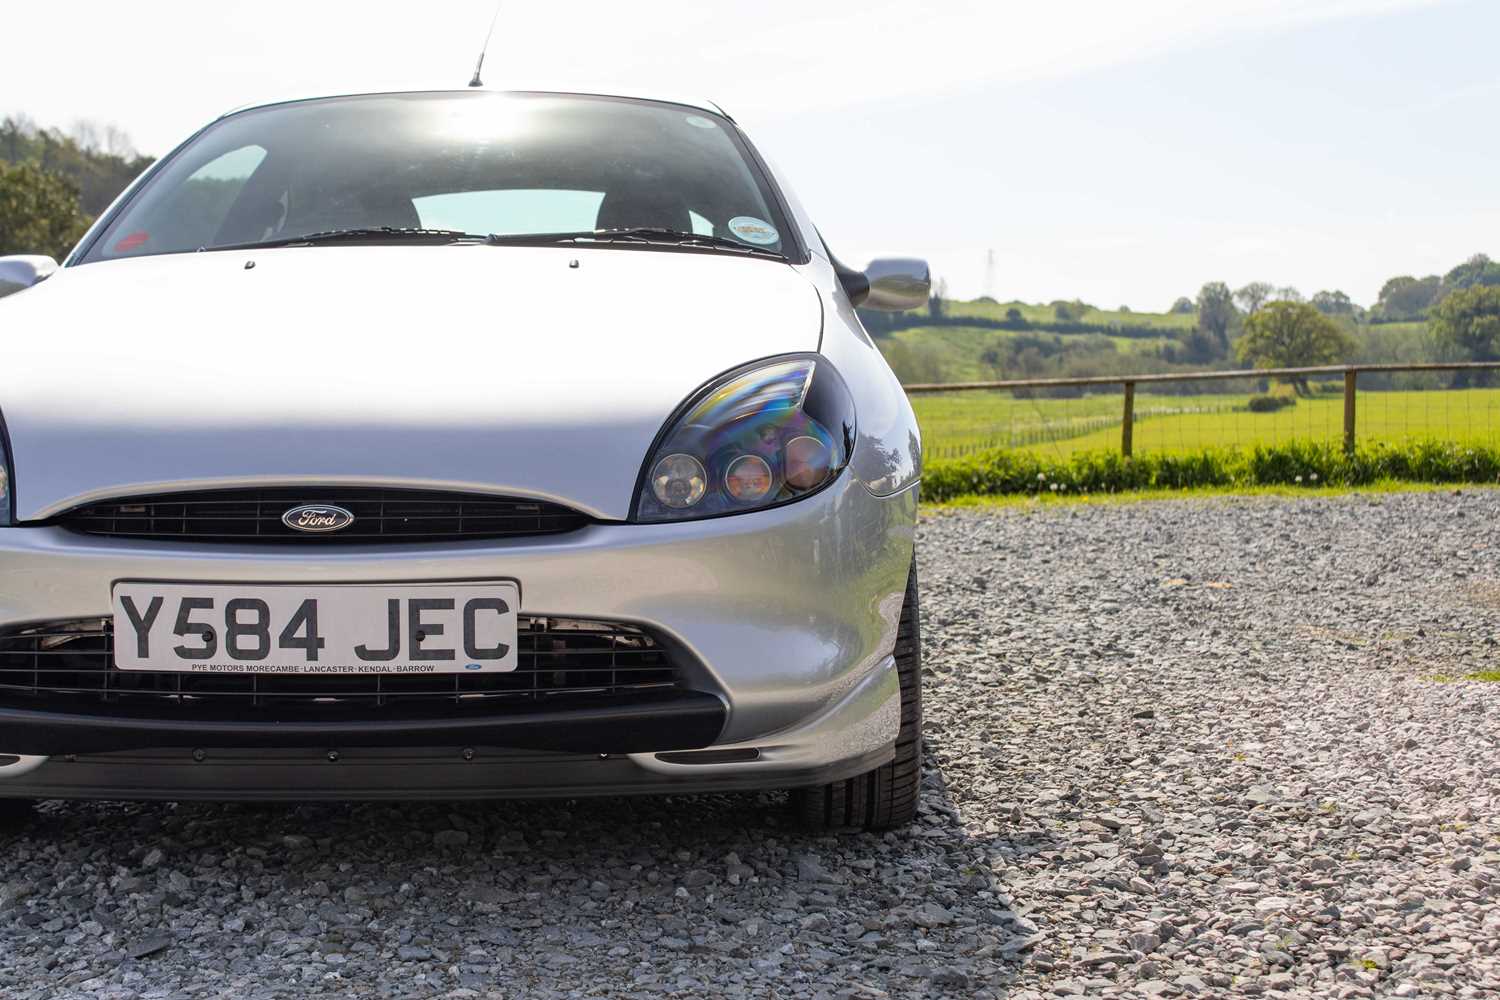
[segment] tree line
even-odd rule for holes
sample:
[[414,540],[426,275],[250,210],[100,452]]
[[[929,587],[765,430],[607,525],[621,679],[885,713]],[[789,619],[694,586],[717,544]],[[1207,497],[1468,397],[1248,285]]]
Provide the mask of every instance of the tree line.
[[123,130],[82,120],[67,131],[43,128],[23,115],[0,119],[0,254],[41,253],[60,259],[68,253],[91,223],[135,177],[155,161],[137,152]]
[[[1257,281],[1232,292],[1224,282],[1209,282],[1202,287],[1192,305],[1198,321],[1187,347],[1207,356],[1205,362],[1228,356],[1255,367],[1300,367],[1350,362],[1358,345],[1350,327],[1377,321],[1339,292],[1323,292],[1306,301],[1294,288],[1279,288]],[[1434,281],[1437,291],[1421,313],[1436,344],[1453,360],[1500,361],[1500,265],[1478,253]],[[1403,288],[1405,279],[1392,279],[1384,289]],[[1371,313],[1386,308],[1384,297]]]
[[[1500,268],[1483,255],[1475,255],[1434,280],[1441,292],[1422,320],[1400,324],[1385,322],[1388,310],[1363,309],[1340,290],[1323,291],[1306,298],[1297,288],[1256,281],[1234,290],[1225,282],[1207,282],[1194,298],[1180,297],[1170,311],[1190,321],[1163,322],[1156,314],[1133,314],[1123,305],[1109,315],[1080,300],[1058,300],[1045,305],[1003,304],[986,297],[961,306],[936,292],[926,309],[904,314],[860,313],[867,330],[880,341],[883,353],[904,382],[940,382],[954,379],[1068,377],[1181,372],[1244,367],[1294,367],[1346,363],[1397,363],[1500,360],[1500,284],[1493,283]],[[1370,387],[1434,388],[1439,384],[1489,384],[1491,378],[1462,373],[1369,376]],[[923,330],[922,336],[900,335],[913,327]],[[1306,392],[1306,385],[1292,385],[1294,393]],[[969,335],[995,331],[991,337]],[[972,309],[981,302],[993,308]]]

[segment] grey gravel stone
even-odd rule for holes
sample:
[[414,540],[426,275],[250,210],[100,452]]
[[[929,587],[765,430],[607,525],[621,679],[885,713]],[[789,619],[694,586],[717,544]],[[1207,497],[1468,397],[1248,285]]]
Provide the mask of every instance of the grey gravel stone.
[[143,939],[129,946],[126,950],[126,954],[132,959],[141,959],[161,952],[169,948],[173,944],[170,936],[157,934]]
[[443,829],[434,834],[433,839],[434,846],[442,848],[455,848],[467,845],[469,841],[469,834],[463,830],[451,829]]
[[237,805],[48,803],[32,827],[0,834],[0,996],[7,1000],[379,998],[831,998],[1260,997],[1500,997],[1500,685],[1453,680],[1500,663],[1500,549],[1487,526],[1500,522],[1500,493],[1471,490],[1331,499],[1246,499],[935,513],[920,524],[927,753],[918,822],[889,834],[812,835],[789,826],[776,794],[456,804]]
[[916,908],[912,915],[913,922],[919,926],[929,929],[946,926],[952,923],[954,919],[952,915],[947,909],[937,902],[927,902]]
[[961,989],[970,986],[970,978],[966,973],[959,969],[951,967],[944,967],[934,971],[929,978],[934,985],[948,989]]

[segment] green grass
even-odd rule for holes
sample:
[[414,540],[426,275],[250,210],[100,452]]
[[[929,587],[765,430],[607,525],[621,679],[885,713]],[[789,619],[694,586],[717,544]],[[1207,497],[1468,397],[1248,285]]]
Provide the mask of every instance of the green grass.
[[1077,345],[1091,340],[1106,341],[1121,353],[1152,353],[1156,347],[1171,341],[1170,331],[1164,331],[1160,338],[1139,338],[1098,333],[1058,333],[1042,330],[1017,331],[973,326],[918,326],[895,332],[885,340],[923,347],[932,346],[939,351],[964,354],[965,360],[984,370],[985,378],[1018,377],[1007,374],[997,374],[978,360],[983,351],[992,347],[999,347],[1018,337],[1037,338],[1057,338],[1065,345]]
[[[1115,492],[1036,492],[992,495],[964,494],[939,501],[922,500],[923,513],[936,514],[952,510],[1006,508],[1029,510],[1059,507],[1091,506],[1201,499],[1260,497],[1332,498],[1351,495],[1438,492],[1454,492],[1454,484],[1423,483],[1386,479],[1356,486],[1260,485],[1240,485],[1126,490]],[[1486,484],[1470,484],[1460,487],[1465,490],[1492,490],[1500,487]],[[1439,675],[1433,680],[1453,680]]]
[[1246,449],[1220,448],[1185,453],[1149,452],[1128,459],[1113,451],[1076,452],[1063,456],[1042,455],[1027,449],[994,449],[952,461],[928,463],[923,472],[923,496],[930,501],[945,501],[969,494],[1112,493],[1146,490],[1280,486],[1325,487],[1363,486],[1388,480],[1413,482],[1491,484],[1500,483],[1500,446],[1423,440],[1396,444],[1362,444],[1350,455],[1338,444],[1296,441]]
[[1122,364],[1125,369],[1139,368],[1141,355],[1154,355],[1157,348],[1168,341],[1166,333],[1160,339],[1119,337],[1100,334],[1053,334],[1045,332],[1021,332],[978,327],[957,326],[923,327],[901,330],[880,338],[877,343],[887,358],[907,382],[956,382],[990,380],[1008,376],[982,360],[986,351],[995,350],[1002,358],[1007,354],[1006,345],[1016,337],[1057,337],[1074,350],[1089,345],[1107,342],[1107,347],[1123,357]]
[[[1099,394],[1067,399],[1017,399],[1012,393],[975,391],[913,396],[912,400],[930,457],[941,460],[988,448],[1018,447],[1058,457],[1089,451],[1119,450],[1121,441],[1122,396]],[[1296,440],[1341,441],[1343,430],[1343,394],[1321,394],[1272,413],[1251,413],[1245,407],[1250,394],[1158,395],[1141,392],[1135,397],[1134,453],[1163,452],[1182,454],[1223,447],[1249,448]],[[1357,396],[1356,433],[1358,440],[1393,443],[1423,439],[1440,439],[1464,444],[1500,441],[1500,388],[1425,391],[1365,391]]]
[[[1013,369],[1057,371],[1062,363],[1079,362],[1089,369],[1125,372],[1157,367],[1161,350],[1194,328],[1194,316],[1093,310],[1060,322],[1052,306],[1021,303],[948,302],[946,307],[949,320],[1006,321],[1008,309],[1018,309],[1030,326],[1021,330],[959,325],[923,325],[881,334],[877,343],[904,382],[950,382],[984,380],[1017,376],[1017,370],[1002,370],[982,358],[988,352]],[[1030,363],[1016,363],[1009,345],[1018,338],[1025,338],[1038,356]],[[1061,332],[1045,328],[1060,323],[1081,323],[1104,329]],[[1107,329],[1113,324],[1130,330],[1115,333]]]
[[[1500,388],[1450,389],[1451,374],[1421,372],[1362,375],[1356,400],[1355,455],[1344,455],[1345,404],[1341,377],[1312,382],[1312,394],[1268,413],[1249,409],[1255,395],[1269,391],[1292,399],[1291,386],[1254,379],[1165,385],[1197,390],[1192,396],[1153,392],[1151,383],[1140,384],[1133,406],[1132,460],[1122,458],[1123,396],[1120,390],[1081,394],[1081,390],[967,391],[913,396],[912,402],[922,429],[927,471],[923,494],[930,500],[950,500],[965,494],[1016,495],[1096,493],[1150,495],[1163,490],[1228,491],[1366,487],[1383,482],[1494,483],[1500,479]],[[925,326],[896,331],[880,339],[881,348],[906,383],[978,381],[1017,375],[999,365],[1049,372],[1128,373],[1159,369],[1170,356],[1163,350],[1195,327],[1193,315],[1089,310],[1064,322],[1127,325],[1145,337],[1052,332],[1034,328],[1058,322],[1053,306],[1020,303],[949,302],[949,317],[1001,320],[1013,309],[1035,327],[1024,332],[973,326]],[[1423,360],[1432,353],[1431,335],[1423,322],[1360,327],[1358,358]]]
[[[1165,336],[1194,329],[1196,315],[1091,309],[1072,321],[1094,324],[1118,323],[1123,325],[1161,327]],[[994,320],[1005,320],[1008,309],[1017,308],[1028,323],[1043,324],[1058,322],[1054,308],[1045,304],[1032,304],[1015,301],[1000,303],[947,301],[946,306],[949,316],[971,316]]]

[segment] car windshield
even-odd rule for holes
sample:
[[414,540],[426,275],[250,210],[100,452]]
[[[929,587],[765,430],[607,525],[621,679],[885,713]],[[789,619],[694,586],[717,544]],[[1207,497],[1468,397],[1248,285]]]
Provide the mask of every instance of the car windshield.
[[707,237],[692,245],[707,250],[785,252],[785,227],[766,180],[728,119],[689,107],[617,98],[475,92],[350,96],[290,103],[233,114],[215,123],[173,154],[137,191],[81,259],[89,261],[294,241],[303,236],[337,233],[356,241],[442,244],[444,235],[506,236],[509,241],[597,231],[650,231],[651,238],[609,245],[663,247],[675,232]]

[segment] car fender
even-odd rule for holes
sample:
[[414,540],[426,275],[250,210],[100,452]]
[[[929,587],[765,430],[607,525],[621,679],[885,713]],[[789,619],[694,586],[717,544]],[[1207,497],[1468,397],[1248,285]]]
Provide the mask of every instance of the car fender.
[[816,255],[802,269],[818,288],[825,313],[820,351],[843,376],[854,397],[858,434],[850,462],[851,473],[876,496],[890,496],[910,488],[920,480],[922,458],[920,429],[906,393],[874,341],[865,330],[829,262]]

